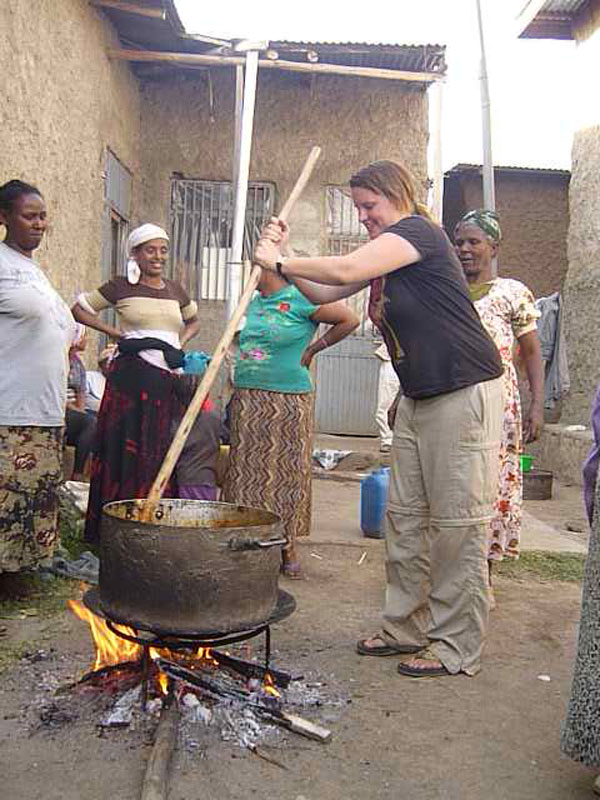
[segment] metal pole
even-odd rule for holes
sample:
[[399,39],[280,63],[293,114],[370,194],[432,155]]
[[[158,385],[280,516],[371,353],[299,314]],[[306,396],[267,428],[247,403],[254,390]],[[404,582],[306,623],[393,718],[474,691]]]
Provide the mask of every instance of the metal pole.
[[[481,54],[480,69],[480,78],[482,113],[483,157],[483,205],[485,209],[495,211],[496,207],[495,194],[494,174],[492,154],[491,127],[490,100],[487,70],[483,21],[480,0],[476,0]],[[497,273],[497,260],[494,259],[492,265],[492,274],[495,279]]]
[[430,105],[431,149],[430,153],[431,161],[432,180],[430,200],[430,206],[433,218],[441,224],[442,218],[443,179],[442,166],[442,141],[441,132],[442,110],[442,88],[441,83],[435,83],[430,89]]
[[243,106],[244,76],[244,69],[242,65],[236,65],[235,109],[234,124],[235,128],[234,133],[233,167],[232,190],[232,198],[235,199],[237,192],[238,175],[240,158],[241,130]]
[[243,98],[243,105],[239,138],[239,157],[236,175],[234,214],[232,233],[232,242],[229,266],[229,273],[227,303],[227,319],[231,318],[241,293],[242,258],[246,205],[249,173],[258,67],[258,50],[249,50],[246,54],[246,65]]
[[489,210],[495,210],[495,197],[492,153],[491,130],[490,102],[489,87],[487,71],[483,23],[480,0],[476,0],[481,53],[480,70],[480,79],[482,114],[483,152],[483,197],[484,207]]

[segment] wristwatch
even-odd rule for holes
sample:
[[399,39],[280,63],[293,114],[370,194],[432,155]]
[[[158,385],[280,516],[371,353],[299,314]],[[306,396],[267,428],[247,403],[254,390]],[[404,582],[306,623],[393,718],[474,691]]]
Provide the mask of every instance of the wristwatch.
[[282,272],[283,262],[281,261],[277,261],[275,265],[276,269],[276,272],[278,276],[288,283],[290,283],[290,281],[288,277]]

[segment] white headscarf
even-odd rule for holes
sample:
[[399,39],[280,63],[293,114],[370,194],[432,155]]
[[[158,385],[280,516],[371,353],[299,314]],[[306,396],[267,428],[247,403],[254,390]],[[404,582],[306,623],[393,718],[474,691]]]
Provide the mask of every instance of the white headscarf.
[[146,223],[134,229],[129,235],[126,244],[126,248],[127,264],[126,269],[127,279],[130,284],[136,284],[140,281],[141,271],[136,261],[132,256],[132,250],[138,246],[154,239],[163,239],[169,242],[169,237],[165,230],[159,226],[151,223]]

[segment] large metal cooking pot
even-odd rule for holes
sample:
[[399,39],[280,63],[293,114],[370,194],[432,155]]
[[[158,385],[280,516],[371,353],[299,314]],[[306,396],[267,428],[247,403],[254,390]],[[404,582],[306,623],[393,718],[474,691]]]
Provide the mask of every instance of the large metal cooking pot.
[[281,548],[287,542],[280,532],[281,518],[267,511],[217,502],[175,499],[163,499],[156,507],[152,521],[141,523],[137,518],[145,500],[125,500],[104,505],[101,530],[99,588],[101,609],[113,620],[158,633],[176,635],[221,634],[252,629],[263,623],[271,616],[277,603]]

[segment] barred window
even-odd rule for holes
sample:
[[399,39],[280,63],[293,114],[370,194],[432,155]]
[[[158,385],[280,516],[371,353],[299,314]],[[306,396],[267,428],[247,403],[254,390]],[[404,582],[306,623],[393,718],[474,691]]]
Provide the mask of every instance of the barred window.
[[[225,300],[227,296],[227,268],[231,251],[234,202],[231,182],[199,180],[173,179],[171,187],[171,266],[173,277],[186,288],[191,297],[207,300]],[[251,183],[248,189],[242,259],[249,259],[262,227],[274,212],[276,197],[275,185],[270,183]],[[247,277],[247,270],[243,270],[243,282]]]
[[[350,252],[368,241],[368,236],[363,226],[359,223],[358,216],[348,189],[335,186],[327,186],[325,190],[326,216],[327,254],[332,255],[343,255]],[[347,303],[357,314],[361,320],[361,324],[356,333],[362,336],[373,336],[373,329],[368,316],[368,304],[369,288],[347,299]]]

